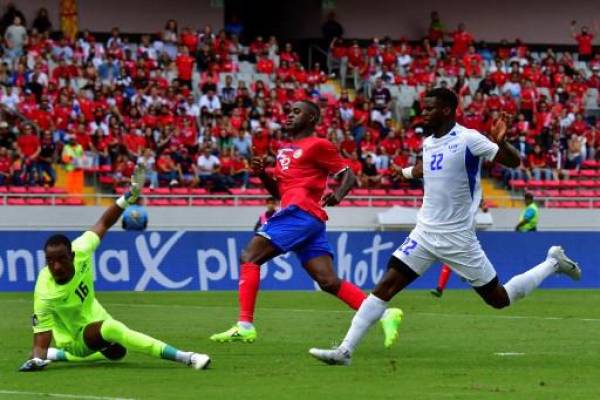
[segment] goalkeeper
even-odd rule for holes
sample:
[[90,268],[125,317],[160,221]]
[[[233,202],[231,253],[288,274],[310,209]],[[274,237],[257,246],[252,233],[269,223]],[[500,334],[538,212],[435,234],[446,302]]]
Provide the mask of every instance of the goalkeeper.
[[[95,225],[72,242],[63,235],[53,235],[46,242],[44,248],[47,266],[41,270],[37,279],[34,295],[33,342],[32,358],[21,366],[20,371],[40,371],[52,361],[68,361],[121,360],[129,350],[182,363],[197,369],[205,369],[211,361],[208,355],[181,351],[158,340],[130,329],[122,323],[114,319],[110,315],[95,298],[92,261],[94,252],[99,245],[101,239],[120,217],[125,208],[137,201],[145,179],[143,167],[138,165],[131,180],[130,190],[107,209]],[[53,339],[57,347],[49,347]]]

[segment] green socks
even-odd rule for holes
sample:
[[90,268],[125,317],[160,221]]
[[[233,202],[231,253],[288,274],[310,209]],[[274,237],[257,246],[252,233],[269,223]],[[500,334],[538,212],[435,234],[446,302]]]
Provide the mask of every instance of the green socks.
[[113,319],[103,321],[100,331],[104,340],[113,343],[117,343],[132,351],[147,354],[155,357],[189,364],[192,353],[182,352],[160,341],[142,333],[130,329],[122,323]]

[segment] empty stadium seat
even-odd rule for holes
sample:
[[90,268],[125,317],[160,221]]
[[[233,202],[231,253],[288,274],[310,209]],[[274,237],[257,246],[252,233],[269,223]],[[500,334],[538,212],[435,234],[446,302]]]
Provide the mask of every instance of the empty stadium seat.
[[175,195],[188,195],[189,193],[189,188],[183,187],[175,187],[171,189],[171,193]]
[[356,188],[351,191],[351,195],[358,196],[368,196],[369,194],[369,189],[366,189]]
[[174,206],[188,206],[188,200],[183,198],[172,198],[170,199],[169,200],[169,205]]

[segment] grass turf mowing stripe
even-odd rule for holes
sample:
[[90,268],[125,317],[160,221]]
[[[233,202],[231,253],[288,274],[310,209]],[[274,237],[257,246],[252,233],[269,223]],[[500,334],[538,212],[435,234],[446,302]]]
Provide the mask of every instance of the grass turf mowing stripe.
[[41,396],[55,398],[73,399],[88,400],[136,400],[131,398],[111,397],[102,396],[84,395],[63,394],[57,393],[34,392],[24,391],[0,390],[0,395],[4,394],[8,395],[35,396]]
[[[523,319],[527,320],[570,321],[593,322],[600,322],[600,318],[559,317],[548,317],[525,315],[526,316],[510,315],[479,315],[460,313],[443,313],[421,312],[413,312],[409,315],[440,317],[484,318],[515,320]],[[109,302],[102,302],[103,305],[113,307],[144,308],[157,308],[174,307],[196,309],[224,309],[237,310],[237,306],[209,306],[193,305],[171,304],[154,304],[150,303],[140,304],[113,303]],[[268,307],[261,307],[262,310],[303,313],[336,313],[349,314],[356,312],[352,310],[329,310],[278,308]],[[17,299],[1,300],[4,302],[29,303],[29,300]]]

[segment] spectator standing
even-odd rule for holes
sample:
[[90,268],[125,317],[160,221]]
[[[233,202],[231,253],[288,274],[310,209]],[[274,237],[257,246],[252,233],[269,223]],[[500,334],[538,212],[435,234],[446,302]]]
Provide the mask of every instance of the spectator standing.
[[25,124],[22,131],[17,140],[17,147],[21,158],[24,164],[23,165],[24,173],[26,177],[26,183],[30,185],[34,185],[37,172],[37,159],[41,151],[40,140],[37,134],[33,131],[33,127],[29,124]]
[[344,34],[344,30],[341,24],[336,20],[336,16],[334,12],[330,12],[327,16],[326,20],[322,26],[322,33],[325,43],[329,44],[335,38],[341,38]]
[[66,173],[66,184],[68,193],[73,194],[78,194],[83,193],[84,179],[84,172],[82,168],[84,153],[83,147],[76,141],[76,137],[73,135],[67,135],[65,138],[67,142],[63,148],[62,155],[62,159]]
[[474,41],[473,36],[465,30],[465,24],[461,22],[458,26],[457,30],[452,33],[453,42],[451,51],[453,56],[460,58],[467,52],[468,48]]
[[373,104],[373,108],[377,110],[382,110],[387,107],[389,107],[391,100],[391,95],[390,90],[383,86],[383,81],[381,78],[377,78],[375,82],[375,86],[372,91],[371,98]]
[[430,22],[428,32],[428,37],[431,43],[437,43],[438,40],[443,40],[445,32],[445,28],[443,24],[437,11],[432,11],[430,15]]
[[41,143],[41,149],[38,157],[37,166],[39,184],[43,186],[45,182],[45,176],[49,178],[48,186],[53,187],[56,181],[56,174],[53,165],[57,160],[57,146],[53,139],[53,134],[49,131],[44,131]]
[[177,55],[178,29],[177,22],[173,19],[169,19],[166,24],[164,29],[162,33],[163,49],[164,51],[171,60],[175,59]]
[[36,16],[32,24],[32,28],[38,31],[38,33],[43,34],[47,32],[50,32],[52,28],[52,24],[49,18],[48,11],[46,8],[40,8],[38,11]]
[[571,36],[577,41],[578,45],[578,55],[579,53],[578,61],[582,61],[587,62],[591,61],[593,57],[593,40],[595,36],[598,32],[598,27],[596,21],[594,24],[594,30],[592,34],[587,26],[582,26],[579,34],[576,31],[577,22],[574,19],[571,23]]
[[4,34],[6,42],[8,56],[12,59],[20,58],[23,54],[23,50],[27,42],[27,33],[26,29],[23,25],[21,17],[15,15],[13,22],[6,30],[5,34]]

